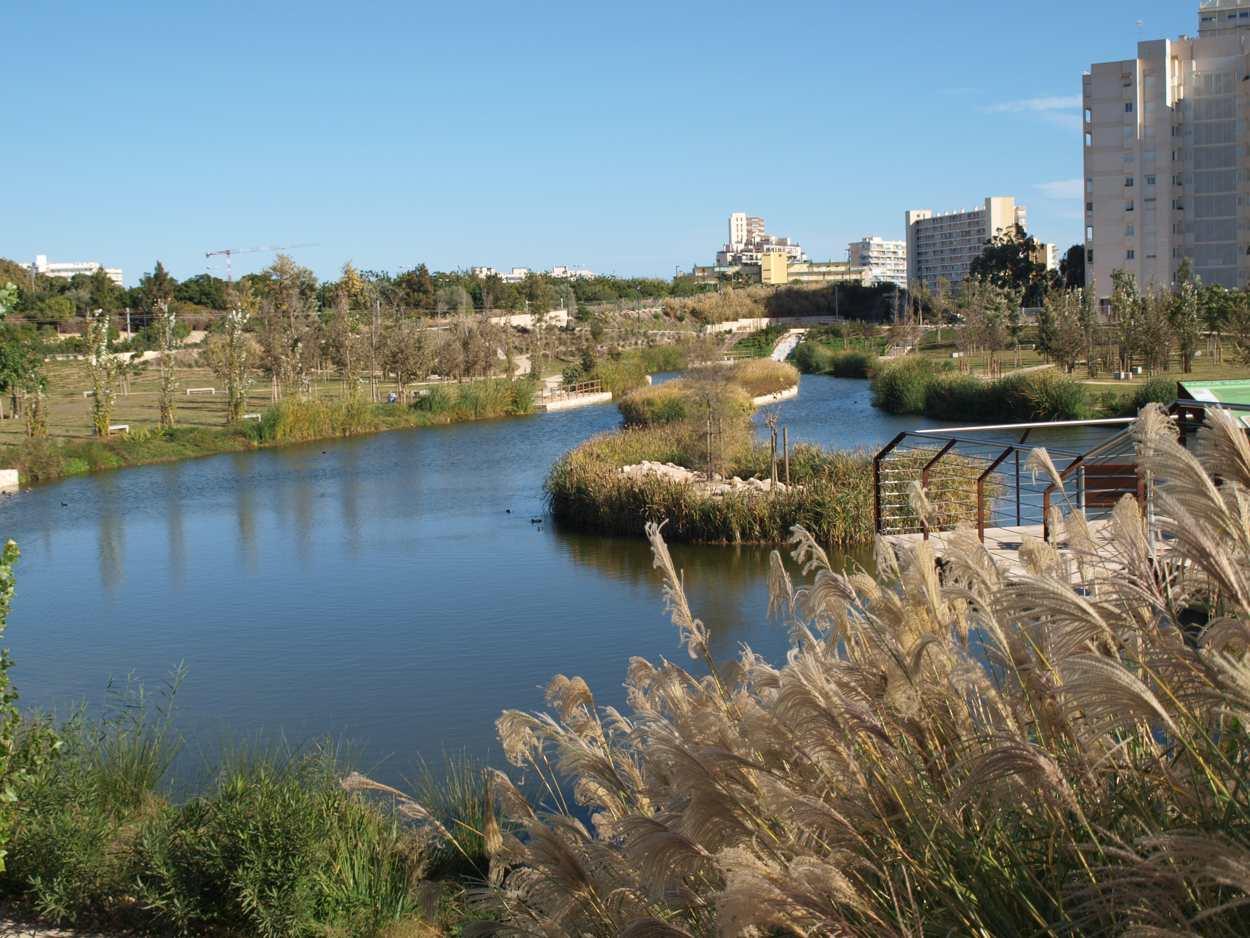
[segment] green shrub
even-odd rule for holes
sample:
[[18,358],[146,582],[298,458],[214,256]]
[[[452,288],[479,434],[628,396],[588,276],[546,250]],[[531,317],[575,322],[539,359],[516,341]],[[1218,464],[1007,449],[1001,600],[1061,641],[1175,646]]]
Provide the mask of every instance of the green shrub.
[[1170,404],[1178,398],[1177,382],[1173,379],[1162,377],[1155,377],[1148,380],[1137,390],[1132,399],[1132,412],[1133,416],[1149,403]]
[[893,414],[923,414],[925,410],[928,388],[936,372],[931,361],[915,357],[905,357],[877,370],[872,383],[872,399],[873,405]]
[[861,350],[839,351],[824,343],[807,340],[797,346],[793,356],[794,363],[801,372],[815,374],[826,374],[844,378],[867,378],[872,376],[878,358],[875,354]]
[[617,403],[625,427],[641,427],[674,423],[688,419],[691,413],[691,405],[688,386],[682,380],[673,380],[660,385],[648,386],[630,392]]
[[406,831],[364,802],[346,794],[338,784],[334,763],[318,754],[283,766],[267,761],[227,769],[210,792],[179,807],[166,808],[147,828],[137,846],[136,869],[139,902],[184,934],[209,926],[266,936],[306,935],[336,928],[351,934],[371,934],[387,923],[419,913],[412,887],[420,872],[420,860]]
[[1085,387],[1071,377],[1051,369],[1010,374],[992,381],[950,371],[949,364],[937,367],[932,359],[906,357],[881,369],[873,377],[872,389],[874,405],[895,414],[921,414],[939,420],[970,422],[997,422],[1083,419],[1091,412]]

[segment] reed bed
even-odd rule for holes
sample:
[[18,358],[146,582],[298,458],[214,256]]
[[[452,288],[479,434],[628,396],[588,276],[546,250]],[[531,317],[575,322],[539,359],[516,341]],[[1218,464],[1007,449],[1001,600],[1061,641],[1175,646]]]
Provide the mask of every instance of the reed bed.
[[645,386],[629,393],[617,403],[625,427],[641,427],[680,423],[706,417],[710,410],[717,417],[741,423],[749,418],[753,408],[750,394],[739,386],[720,381],[709,375],[704,375],[694,379],[676,379],[657,385]]
[[809,340],[801,343],[796,347],[793,358],[795,364],[801,373],[824,374],[846,378],[870,378],[878,365],[877,354],[856,350],[841,351],[823,343]]
[[777,362],[764,358],[743,361],[730,365],[723,365],[713,370],[712,374],[724,381],[742,388],[752,397],[757,397],[775,393],[799,384],[799,371],[793,366],[783,362]]
[[[703,437],[698,428],[669,424],[611,432],[591,439],[559,459],[545,482],[549,506],[556,521],[578,530],[622,536],[640,536],[646,523],[664,524],[665,537],[674,541],[713,543],[784,543],[793,525],[801,525],[826,546],[842,548],[870,543],[874,535],[871,454],[863,452],[830,452],[808,445],[795,446],[791,454],[791,488],[766,494],[727,493],[713,497],[688,484],[653,475],[624,477],[621,467],[648,461],[702,468]],[[721,474],[768,479],[771,471],[771,450],[746,438],[729,452]],[[952,477],[933,498],[943,504],[972,505],[971,492],[952,489],[971,484]],[[919,450],[909,457],[917,479],[928,456]],[[901,460],[895,468],[905,472],[907,465]]]
[[989,380],[951,371],[949,363],[936,364],[931,358],[906,357],[875,371],[872,380],[873,403],[877,406],[894,414],[923,414],[935,419],[982,422],[1079,419],[1089,416],[1092,407],[1084,387],[1074,379],[1055,370],[1009,374],[999,379]]
[[811,532],[795,527],[790,542],[801,585],[776,551],[772,558],[772,606],[789,624],[792,646],[784,663],[767,662],[745,648],[736,662],[713,659],[709,637],[716,625],[696,618],[657,524],[647,527],[668,610],[693,667],[633,658],[628,666],[627,709],[599,707],[585,680],[558,674],[547,687],[548,713],[504,712],[497,725],[511,763],[545,784],[546,798],[526,798],[500,773],[492,777],[496,805],[523,833],[492,836],[492,888],[483,900],[500,934],[897,936],[914,935],[1244,936],[1250,927],[1250,445],[1240,424],[1218,412],[1186,451],[1160,409],[1151,409],[1136,430],[1140,464],[1156,483],[1152,519],[1171,550],[1157,555],[1139,508],[1128,498],[1116,509],[1101,549],[1078,511],[1056,516],[1055,545],[1030,540],[1019,553],[1026,570],[1009,578],[969,530],[961,534],[940,579],[927,542],[901,552],[879,544],[876,575],[836,572]]

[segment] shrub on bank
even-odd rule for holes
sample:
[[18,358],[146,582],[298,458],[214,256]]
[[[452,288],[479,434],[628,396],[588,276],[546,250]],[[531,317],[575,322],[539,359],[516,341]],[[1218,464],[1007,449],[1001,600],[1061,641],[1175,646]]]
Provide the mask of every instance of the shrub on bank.
[[743,389],[753,398],[773,394],[797,385],[799,381],[799,373],[795,367],[787,363],[774,361],[770,359],[753,359],[722,367],[715,372],[726,381]]
[[[12,909],[24,909],[54,923],[163,933],[298,936],[318,934],[377,936],[389,927],[424,920],[431,880],[464,872],[443,856],[448,847],[414,831],[383,805],[346,792],[339,782],[345,772],[327,751],[257,753],[227,759],[207,791],[183,803],[172,803],[163,791],[164,776],[178,745],[164,720],[148,721],[142,708],[130,704],[98,724],[79,716],[53,730],[45,719],[27,720],[16,759],[23,771],[14,789],[18,806],[7,867],[0,875],[0,894]],[[449,829],[481,824],[485,795],[481,769],[465,764],[456,797],[430,801],[432,816]],[[443,892],[453,900],[462,890],[450,884]],[[485,862],[478,861],[477,876],[485,875]]]
[[841,351],[823,343],[810,341],[801,342],[795,349],[793,360],[800,372],[812,374],[826,374],[842,378],[870,378],[877,363],[877,356],[867,352],[855,350]]
[[984,380],[975,376],[951,371],[949,364],[937,365],[930,359],[908,356],[878,370],[872,380],[873,405],[895,414],[921,414],[936,419],[952,421],[995,422],[1084,419],[1090,412],[1090,403],[1084,386],[1071,377],[1050,369],[1009,374],[997,380]]
[[674,380],[659,385],[645,386],[629,393],[617,403],[625,427],[636,427],[658,425],[682,421],[691,417],[689,397],[685,383],[680,380]]

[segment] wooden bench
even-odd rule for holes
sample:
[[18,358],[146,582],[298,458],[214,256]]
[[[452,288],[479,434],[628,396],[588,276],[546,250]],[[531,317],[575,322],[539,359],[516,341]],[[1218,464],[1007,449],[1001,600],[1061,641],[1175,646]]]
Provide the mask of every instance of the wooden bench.
[[186,388],[186,396],[190,396],[193,394],[204,393],[216,396],[215,395],[215,388],[211,387],[203,387],[199,388]]
[[109,426],[109,433],[118,432],[124,432],[128,433],[129,429],[129,424],[114,424]]
[[246,421],[248,420],[261,421],[261,414],[257,413],[247,413],[242,415],[242,419]]

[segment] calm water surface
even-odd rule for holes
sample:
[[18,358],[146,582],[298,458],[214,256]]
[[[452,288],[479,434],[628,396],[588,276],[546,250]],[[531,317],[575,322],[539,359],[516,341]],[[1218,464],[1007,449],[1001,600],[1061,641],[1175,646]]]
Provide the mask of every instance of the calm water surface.
[[[204,753],[222,741],[261,736],[297,743],[329,735],[350,741],[359,764],[393,781],[410,772],[419,756],[437,762],[443,753],[464,750],[497,759],[493,722],[504,707],[540,708],[544,683],[557,672],[582,675],[604,703],[619,704],[629,656],[685,658],[662,607],[645,542],[557,532],[545,519],[542,483],[548,468],[567,448],[619,424],[614,406],[530,418],[417,430],[134,469],[68,480],[0,500],[0,538],[16,538],[23,552],[8,636],[23,705],[64,710],[78,702],[101,706],[109,681],[130,675],[152,688],[183,663],[188,674],[177,699],[180,727]],[[733,656],[742,642],[775,659],[785,652],[785,629],[765,619],[767,550],[676,545],[672,552],[685,573],[693,607],[712,629],[717,656]],[[774,406],[793,440],[846,448],[873,447],[924,420],[886,416],[870,407],[866,382],[808,376],[797,399]]]

